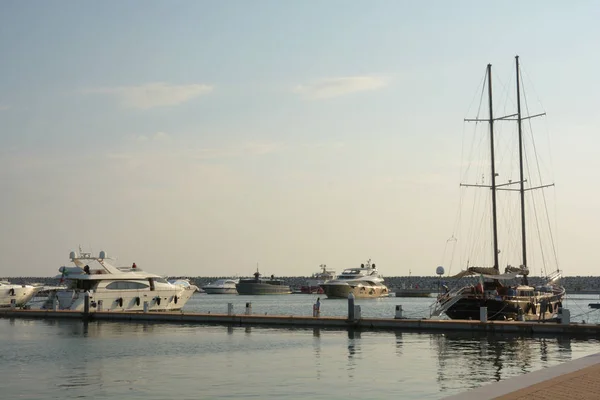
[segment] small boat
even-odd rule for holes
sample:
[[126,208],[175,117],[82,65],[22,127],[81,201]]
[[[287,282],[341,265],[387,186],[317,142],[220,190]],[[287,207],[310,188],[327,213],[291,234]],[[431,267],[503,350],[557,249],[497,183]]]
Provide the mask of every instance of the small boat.
[[418,284],[412,284],[411,277],[411,270],[409,270],[408,282],[409,286],[408,288],[405,287],[406,283],[404,283],[402,288],[395,291],[395,297],[409,297],[413,298],[418,297],[420,298],[425,297],[430,297],[432,292],[430,289],[420,288]]
[[355,298],[372,298],[389,297],[389,291],[377,269],[375,264],[369,259],[366,263],[361,264],[359,268],[352,268],[346,269],[334,279],[320,285],[325,294],[328,298],[347,298],[351,292]]
[[397,289],[395,292],[395,296],[398,297],[409,297],[413,298],[418,297],[422,298],[423,297],[430,297],[432,292],[430,289],[426,289],[415,287],[413,288],[407,288]]
[[198,288],[187,280],[181,279],[171,282],[159,275],[146,272],[137,267],[135,263],[130,267],[115,267],[109,263],[106,253],[102,250],[97,258],[88,252],[83,252],[80,248],[79,255],[73,251],[69,254],[74,266],[69,267],[65,266],[59,268],[60,285],[66,281],[69,287],[52,290],[42,308],[78,311],[83,311],[85,307],[85,298],[89,297],[90,311],[142,311],[146,308],[150,311],[169,311],[180,310]]
[[237,279],[220,279],[203,286],[202,285],[202,290],[207,294],[237,294],[236,284],[240,281]]
[[301,286],[300,292],[306,294],[320,294],[324,293],[321,285],[335,278],[336,274],[335,270],[327,269],[327,266],[324,264],[320,264],[321,271],[313,274],[307,281],[305,285]]
[[283,280],[277,279],[272,274],[270,278],[263,278],[262,279],[257,267],[257,271],[253,274],[255,278],[240,279],[236,286],[238,294],[243,295],[258,295],[281,294],[291,294],[292,292],[290,286],[285,284]]
[[14,304],[15,307],[23,307],[31,300],[42,287],[30,285],[13,284],[7,281],[0,281],[0,307],[10,307]]

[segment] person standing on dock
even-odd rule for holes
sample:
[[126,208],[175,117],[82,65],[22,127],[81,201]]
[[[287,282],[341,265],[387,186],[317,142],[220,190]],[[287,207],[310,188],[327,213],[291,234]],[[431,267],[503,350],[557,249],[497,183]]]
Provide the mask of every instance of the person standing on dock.
[[313,317],[319,317],[320,315],[320,297],[318,297],[316,302],[314,306],[313,307]]

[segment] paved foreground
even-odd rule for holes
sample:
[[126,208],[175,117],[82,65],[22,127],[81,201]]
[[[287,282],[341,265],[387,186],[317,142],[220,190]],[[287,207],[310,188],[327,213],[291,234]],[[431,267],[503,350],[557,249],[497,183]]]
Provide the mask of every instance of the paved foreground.
[[600,353],[540,370],[503,381],[483,386],[467,392],[445,398],[445,400],[486,400],[490,399],[503,400],[551,400],[559,399],[569,400],[573,399],[582,400],[600,399]]

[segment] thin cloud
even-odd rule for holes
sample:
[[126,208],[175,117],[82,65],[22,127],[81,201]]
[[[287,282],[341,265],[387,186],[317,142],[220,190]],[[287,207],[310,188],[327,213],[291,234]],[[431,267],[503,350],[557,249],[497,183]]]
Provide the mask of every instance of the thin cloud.
[[160,159],[161,166],[176,159],[180,162],[197,162],[233,159],[247,157],[264,156],[284,150],[285,148],[282,144],[274,142],[252,142],[231,146],[210,148],[204,147],[199,148],[175,141],[171,136],[163,132],[157,132],[152,135],[139,135],[128,138],[132,147],[127,150],[118,152],[110,152],[105,155],[110,159],[123,161],[132,166],[138,166],[147,162],[155,163]]
[[166,133],[162,132],[159,131],[150,136],[146,135],[139,135],[135,137],[135,141],[140,143],[153,142],[162,142],[169,141],[171,140],[171,136]]
[[86,89],[83,93],[96,94],[105,94],[114,95],[118,100],[121,106],[125,108],[144,109],[148,109],[157,107],[174,106],[182,104],[202,95],[212,92],[213,86],[202,84],[174,85],[161,82],[132,86],[113,87]]
[[311,98],[320,99],[336,97],[358,92],[376,90],[386,86],[387,82],[384,78],[375,76],[355,76],[351,77],[342,77],[325,79],[317,82],[299,85],[293,90],[296,93]]
[[0,111],[5,111],[9,109],[10,107],[8,105],[0,104]]

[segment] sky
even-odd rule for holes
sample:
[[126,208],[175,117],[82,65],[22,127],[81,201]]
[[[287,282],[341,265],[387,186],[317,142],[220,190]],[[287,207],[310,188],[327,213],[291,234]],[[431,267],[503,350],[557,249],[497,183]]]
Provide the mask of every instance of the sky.
[[600,224],[598,177],[600,80],[599,73],[600,4],[594,1],[511,1],[496,3],[473,1],[209,1],[61,1],[35,3],[5,0],[0,7],[0,276],[55,276],[72,250],[105,251],[120,265],[135,264],[151,272],[174,276],[250,276],[255,270],[279,276],[306,276],[318,271],[321,263],[339,271],[372,259],[384,276],[433,275],[438,264],[448,268],[447,241],[454,233],[458,204],[463,134],[488,63],[493,63],[495,84],[507,84],[514,71],[514,56],[519,54],[532,104],[547,115],[543,130],[551,142],[559,265],[566,275],[600,275],[595,265],[597,228]]

